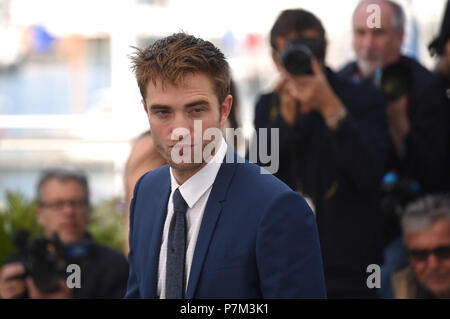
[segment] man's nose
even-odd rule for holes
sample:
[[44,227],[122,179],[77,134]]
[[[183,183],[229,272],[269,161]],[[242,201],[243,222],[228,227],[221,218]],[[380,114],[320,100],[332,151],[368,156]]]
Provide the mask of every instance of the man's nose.
[[62,214],[66,215],[70,215],[74,213],[76,209],[74,203],[70,201],[66,201],[62,203],[61,212]]
[[437,258],[435,254],[431,254],[428,256],[427,263],[427,268],[430,269],[437,269],[440,265],[440,261],[438,257]]
[[174,120],[172,124],[172,135],[175,135],[174,138],[180,140],[186,136],[191,134],[192,132],[192,121],[185,116],[185,115],[181,113],[175,115]]
[[362,48],[366,50],[369,50],[374,48],[374,38],[371,32],[366,32],[363,37],[361,42],[362,44]]

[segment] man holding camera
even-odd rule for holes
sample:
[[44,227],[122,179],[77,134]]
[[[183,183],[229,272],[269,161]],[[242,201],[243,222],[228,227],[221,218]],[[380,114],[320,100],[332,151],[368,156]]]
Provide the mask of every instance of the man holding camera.
[[[32,244],[26,245],[27,238],[23,234],[15,240],[23,245],[19,253],[11,258],[3,267],[0,272],[0,299],[21,298],[41,299],[66,298],[122,298],[125,292],[128,273],[128,265],[124,256],[119,253],[95,243],[86,230],[89,213],[89,193],[87,179],[83,173],[66,169],[53,169],[43,172],[38,183],[37,194],[37,220],[44,230],[44,238],[39,238]],[[79,287],[69,288],[62,273],[66,273],[66,267],[69,263],[79,266],[80,272]],[[48,268],[56,269],[49,273]]]
[[[399,215],[409,201],[424,194],[442,191],[446,189],[449,156],[448,147],[448,123],[450,106],[445,94],[445,88],[440,79],[414,60],[400,54],[405,32],[405,15],[401,6],[391,0],[362,0],[353,13],[353,46],[357,61],[347,64],[339,74],[356,82],[364,82],[380,88],[385,96],[390,141],[386,171],[390,175],[395,174],[397,181],[388,188],[383,199],[382,212],[384,220],[385,268],[381,273],[388,276],[392,269],[406,265],[407,260],[402,241]],[[374,8],[379,8],[379,26],[370,23]],[[388,285],[382,284],[380,295],[388,298],[393,297]],[[388,281],[387,276],[383,281]]]
[[[389,0],[363,0],[355,9],[353,17],[353,46],[357,61],[348,64],[339,74],[358,82],[364,81],[377,85],[381,74],[386,68],[395,64],[407,69],[409,86],[406,91],[394,100],[387,98],[387,114],[391,144],[388,169],[396,171],[400,177],[417,179],[423,193],[441,191],[445,182],[443,173],[448,163],[447,147],[449,102],[445,95],[445,88],[442,82],[436,76],[414,60],[400,54],[405,32],[405,15],[401,6]],[[380,10],[380,26],[372,26],[368,21],[372,12],[369,7],[376,5]]]
[[315,207],[323,256],[328,298],[354,297],[365,298],[373,297],[375,293],[366,287],[367,265],[380,262],[381,250],[379,242],[380,221],[378,211],[379,194],[377,190],[384,168],[387,139],[382,96],[374,89],[366,85],[357,85],[336,76],[325,64],[325,54],[326,48],[325,31],[320,21],[312,13],[299,9],[283,11],[276,20],[270,35],[274,61],[282,77],[272,93],[262,95],[256,105],[255,118],[255,127],[258,133],[260,128],[279,128],[280,144],[279,170],[275,175],[285,182],[292,188],[310,197]]

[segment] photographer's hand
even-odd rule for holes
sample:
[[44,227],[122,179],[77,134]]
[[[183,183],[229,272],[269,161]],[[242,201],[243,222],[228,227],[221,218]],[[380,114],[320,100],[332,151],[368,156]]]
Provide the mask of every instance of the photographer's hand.
[[[302,111],[316,110],[321,113],[330,129],[336,129],[335,125],[346,116],[345,108],[339,98],[333,91],[329,84],[327,79],[321,67],[316,59],[312,59],[312,64],[313,75],[297,76],[293,76],[285,72],[285,77],[289,80],[288,88],[292,96],[293,96],[301,102],[301,108],[305,108],[307,109]],[[337,122],[333,120],[337,118]]]
[[20,263],[11,263],[4,265],[0,272],[0,299],[9,299],[16,298],[25,292],[26,288],[25,280],[21,279],[13,279],[24,274],[25,274],[25,270],[24,266]]
[[393,143],[396,149],[397,153],[401,158],[404,153],[404,143],[406,138],[410,131],[410,125],[407,113],[407,109],[408,99],[406,95],[405,95],[396,100],[397,101],[388,102],[387,109],[387,116],[389,128],[389,132]]
[[67,287],[65,280],[61,279],[59,282],[60,290],[54,293],[45,293],[39,290],[34,283],[31,277],[26,278],[26,283],[28,290],[29,298],[32,299],[70,299],[73,297],[71,289]]
[[280,113],[285,122],[292,127],[295,126],[296,121],[298,114],[298,101],[292,96],[287,88],[287,78],[282,78],[275,87],[274,91],[279,94],[280,102]]

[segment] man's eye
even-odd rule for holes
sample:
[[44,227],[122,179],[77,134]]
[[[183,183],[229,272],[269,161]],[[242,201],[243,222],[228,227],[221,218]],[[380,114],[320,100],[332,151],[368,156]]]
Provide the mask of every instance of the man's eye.
[[378,28],[376,28],[373,33],[375,34],[373,35],[384,35],[386,33],[384,29]]
[[190,113],[194,115],[198,115],[202,113],[204,110],[204,108],[192,108],[190,112]]
[[161,117],[163,117],[168,116],[169,112],[170,111],[164,110],[159,110],[155,112],[156,114],[157,115]]

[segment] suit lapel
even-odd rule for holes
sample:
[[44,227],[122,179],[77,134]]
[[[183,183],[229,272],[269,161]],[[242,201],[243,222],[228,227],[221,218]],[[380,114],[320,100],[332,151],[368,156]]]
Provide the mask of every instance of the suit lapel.
[[149,243],[149,252],[146,265],[149,265],[148,278],[147,277],[144,282],[151,283],[150,291],[151,295],[147,298],[156,298],[157,294],[158,271],[159,263],[159,257],[161,245],[162,235],[164,227],[164,222],[166,217],[168,201],[170,194],[170,178],[169,167],[167,166],[166,172],[164,172],[163,176],[158,187],[157,187],[153,197],[154,199],[151,203],[146,214],[149,214],[149,225],[153,225],[151,232],[151,237]]
[[[226,198],[226,194],[229,187],[236,168],[236,154],[230,144],[228,144],[227,153],[216,177],[206,206],[201,225],[192,262],[186,295],[187,300],[193,298],[208,250],[210,242],[212,238],[216,224],[222,210],[222,203]],[[234,159],[233,163],[226,163],[225,160],[232,158]]]

